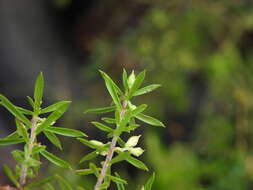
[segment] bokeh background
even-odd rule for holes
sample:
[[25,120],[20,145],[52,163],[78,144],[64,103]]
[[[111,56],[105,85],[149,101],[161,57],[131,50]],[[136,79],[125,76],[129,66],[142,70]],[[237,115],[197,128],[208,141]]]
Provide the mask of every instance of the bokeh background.
[[[143,126],[135,134],[143,133],[141,144],[147,150],[142,158],[157,175],[153,190],[249,190],[253,188],[253,153],[252,149],[253,125],[253,2],[249,0],[130,0],[126,1],[112,0],[103,1],[92,0],[0,0],[0,92],[19,106],[29,107],[25,97],[33,93],[34,82],[38,73],[43,70],[46,82],[44,105],[63,99],[72,100],[72,105],[58,125],[83,130],[95,138],[105,140],[105,136],[89,123],[100,117],[81,113],[87,108],[107,105],[110,100],[98,71],[102,69],[112,76],[116,81],[120,81],[122,69],[139,71],[147,69],[146,84],[160,83],[163,87],[153,93],[136,99],[136,104],[145,102],[150,105],[147,113],[161,119],[167,125],[165,129]],[[90,150],[73,139],[61,138],[64,149],[64,154],[53,147],[48,148],[73,164],[77,164],[78,160]],[[139,189],[151,173],[140,171],[129,165],[122,163],[117,168],[124,178],[130,179],[127,189]],[[13,119],[4,108],[0,108],[0,136],[4,137],[15,129]],[[80,184],[90,190],[95,179],[91,177],[78,177],[66,171],[59,170],[73,185]],[[15,165],[9,151],[17,147],[11,146],[7,148],[0,147],[0,164],[6,163],[11,166]],[[58,170],[45,163],[41,177]],[[1,170],[0,175],[0,183],[8,183]],[[41,138],[41,142],[48,143],[46,139]],[[83,164],[79,168],[87,166]]]

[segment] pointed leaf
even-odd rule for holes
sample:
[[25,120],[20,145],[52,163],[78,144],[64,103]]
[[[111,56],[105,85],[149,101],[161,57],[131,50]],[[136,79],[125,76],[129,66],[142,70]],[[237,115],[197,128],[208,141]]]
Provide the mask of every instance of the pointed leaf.
[[39,110],[40,106],[42,102],[42,99],[44,87],[44,80],[42,72],[40,72],[40,73],[36,80],[34,93],[34,97],[35,109],[38,110]]
[[144,190],[152,190],[152,186],[154,182],[155,178],[155,174],[154,172],[147,182],[144,188]]
[[148,86],[147,86],[140,89],[136,91],[133,95],[133,96],[137,96],[145,94],[150,92],[156,89],[162,85],[157,84],[153,84]]
[[100,119],[107,123],[111,124],[115,124],[116,122],[117,121],[113,118],[103,117]]
[[45,150],[44,150],[40,152],[43,156],[51,162],[60,167],[65,168],[71,168],[70,164],[60,158],[56,156],[51,153],[50,153]]
[[66,101],[63,105],[59,106],[56,110],[49,115],[46,120],[39,125],[36,131],[37,135],[38,134],[42,131],[44,130],[48,127],[54,122],[62,116],[63,114],[67,109],[70,103],[69,101]]
[[81,158],[81,161],[80,159],[79,163],[83,163],[84,162],[92,159],[98,156],[99,155],[99,151],[96,150],[88,154]]
[[33,109],[35,105],[33,99],[29,96],[27,96],[28,102],[31,106]]
[[39,112],[42,114],[55,111],[56,110],[61,106],[69,103],[69,101],[60,101],[58,102],[57,102],[45,108],[44,108]]
[[129,100],[138,89],[141,85],[145,77],[145,71],[142,71],[136,78],[132,86],[129,91],[128,96],[128,98]]
[[127,184],[127,181],[115,176],[109,175],[107,174],[106,176],[114,182],[117,183]]
[[29,115],[33,115],[33,112],[24,108],[16,106],[16,107],[22,114]]
[[[117,188],[117,190],[125,190],[125,188],[123,184],[118,182],[116,182]],[[115,175],[120,178],[119,174],[115,172]]]
[[22,163],[24,160],[24,152],[19,150],[15,150],[11,152],[11,153],[13,157],[18,163]]
[[46,131],[60,135],[71,137],[81,137],[86,136],[86,137],[88,136],[84,133],[78,130],[66,128],[56,127],[50,127],[52,126],[49,127],[45,129]]
[[101,130],[107,132],[114,132],[112,131],[114,130],[109,127],[101,123],[97,122],[91,122],[92,124]]
[[60,141],[57,136],[52,133],[48,131],[43,131],[44,135],[48,138],[48,140],[58,148],[61,150],[62,150],[62,146]]
[[115,106],[108,106],[110,107],[95,108],[86,110],[84,113],[92,113],[99,114],[111,112],[115,110]]
[[19,187],[20,185],[18,181],[17,182],[17,178],[12,171],[7,165],[3,165],[3,169],[8,178],[9,178],[16,187]]
[[56,177],[58,180],[58,182],[61,188],[61,190],[73,190],[73,189],[68,181],[64,178],[58,175],[56,175]]
[[22,124],[19,120],[15,119],[15,121],[17,128],[18,134],[24,138],[25,142],[28,142],[29,140],[29,135],[27,131],[25,125],[24,127],[23,122]]
[[150,116],[145,115],[141,113],[140,113],[134,117],[136,117],[136,118],[144,122],[154,126],[158,126],[165,127],[165,125],[160,121]]
[[24,139],[22,138],[16,138],[10,137],[12,138],[1,138],[0,141],[0,146],[10,145],[22,143],[24,142]]
[[78,138],[76,139],[85,145],[91,148],[96,149],[101,149],[101,146],[98,146],[88,140],[82,138]]
[[96,177],[100,176],[99,175],[100,168],[96,168],[98,167],[94,164],[93,163],[89,163],[89,168],[92,170]]
[[48,183],[44,185],[43,188],[45,190],[55,190],[55,189],[52,184]]
[[44,178],[31,183],[30,184],[25,187],[27,188],[32,188],[39,187],[46,184],[51,181],[54,180],[54,176],[48,176],[50,177],[46,177]]
[[93,170],[89,169],[82,169],[74,171],[77,173],[75,174],[82,175],[89,175],[94,173]]
[[130,156],[130,153],[128,152],[118,152],[118,155],[113,158],[110,163],[111,165],[125,160],[129,157],[127,156]]
[[134,166],[140,169],[142,169],[148,171],[148,169],[146,165],[141,161],[131,156],[128,156],[126,159],[126,161],[133,165]]
[[125,69],[123,69],[123,73],[122,77],[123,85],[125,90],[128,90],[128,86],[127,81],[128,80],[127,77],[127,73]]
[[1,104],[10,112],[18,119],[23,122],[27,125],[30,126],[31,124],[31,123],[16,107],[16,106],[11,103],[7,98],[0,94],[0,96]]
[[108,91],[112,98],[115,104],[119,111],[120,110],[122,109],[121,103],[119,97],[117,93],[117,87],[110,77],[105,73],[102,71],[100,71],[101,74],[105,81],[106,86]]

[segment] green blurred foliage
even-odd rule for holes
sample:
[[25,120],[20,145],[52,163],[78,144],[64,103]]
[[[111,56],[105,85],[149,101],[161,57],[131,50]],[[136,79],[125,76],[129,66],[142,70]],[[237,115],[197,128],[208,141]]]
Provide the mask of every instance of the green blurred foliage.
[[[253,75],[252,43],[253,37],[253,5],[247,1],[215,1],[211,0],[205,1],[177,1],[138,1],[140,5],[144,4],[148,6],[146,13],[138,22],[137,26],[128,28],[120,35],[114,38],[105,36],[97,39],[90,61],[99,67],[103,65],[104,69],[118,77],[117,73],[124,67],[128,70],[134,69],[139,70],[145,68],[149,73],[148,83],[161,83],[162,87],[157,93],[144,97],[153,109],[147,110],[167,123],[166,133],[156,130],[151,130],[145,135],[147,148],[146,158],[157,173],[155,189],[164,190],[170,189],[177,190],[190,189],[199,190],[205,189],[212,190],[230,190],[251,189],[253,185],[252,181],[253,177],[252,131]],[[183,122],[186,116],[192,117],[193,123]],[[179,129],[172,123],[177,123],[181,131],[175,131]],[[139,187],[143,180],[139,175]],[[183,136],[187,138],[178,138],[173,135]],[[182,142],[178,139],[188,139]]]

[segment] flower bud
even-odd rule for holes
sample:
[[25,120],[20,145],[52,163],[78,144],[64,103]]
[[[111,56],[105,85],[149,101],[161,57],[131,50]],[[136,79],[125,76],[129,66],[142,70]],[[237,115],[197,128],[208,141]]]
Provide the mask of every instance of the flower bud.
[[135,156],[139,157],[139,156],[143,154],[144,150],[142,148],[138,147],[136,148],[129,148],[129,152]]
[[94,144],[96,146],[100,146],[100,147],[105,145],[101,142],[96,140],[90,140],[90,143]]
[[132,147],[136,146],[138,142],[140,137],[142,136],[140,135],[138,136],[133,136],[129,138],[125,145],[125,147]]
[[134,70],[133,70],[129,77],[127,82],[128,84],[129,90],[131,88],[135,81],[135,75]]

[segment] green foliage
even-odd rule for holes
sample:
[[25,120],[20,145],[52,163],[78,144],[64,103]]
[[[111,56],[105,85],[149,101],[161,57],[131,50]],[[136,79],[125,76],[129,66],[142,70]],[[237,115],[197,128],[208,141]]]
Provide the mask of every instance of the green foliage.
[[[31,184],[27,183],[27,179],[37,177],[39,169],[41,165],[40,154],[54,164],[63,168],[71,168],[70,164],[58,157],[46,151],[46,147],[40,144],[37,139],[37,135],[42,132],[56,147],[62,149],[60,141],[55,134],[57,134],[72,137],[79,137],[86,136],[84,133],[73,129],[69,129],[53,126],[56,121],[62,116],[67,109],[70,103],[69,101],[60,101],[45,108],[41,108],[43,97],[44,85],[44,81],[42,73],[40,73],[36,81],[34,93],[34,98],[28,97],[28,103],[32,106],[32,110],[29,110],[16,106],[4,96],[0,94],[1,105],[5,107],[15,118],[16,127],[16,131],[7,137],[0,139],[0,145],[2,146],[23,143],[23,150],[16,150],[12,151],[12,155],[17,163],[15,172],[14,172],[4,164],[4,171],[16,187],[21,187],[25,189],[32,189],[40,185],[45,184],[53,178],[49,177],[38,181],[33,181]],[[43,118],[40,115],[46,113],[50,113],[47,117]],[[27,114],[32,119],[28,119]]]
[[[155,118],[142,114],[147,107],[147,105],[143,104],[139,106],[135,106],[132,102],[132,98],[135,96],[141,95],[152,91],[161,85],[150,85],[141,89],[141,85],[145,77],[145,71],[141,72],[135,77],[134,70],[128,78],[127,72],[123,70],[122,80],[124,88],[124,93],[107,74],[100,70],[100,72],[105,82],[106,87],[113,101],[113,105],[107,107],[91,109],[88,110],[84,113],[106,113],[114,111],[115,118],[102,117],[101,120],[105,122],[106,124],[99,122],[91,122],[95,127],[104,132],[108,133],[107,138],[112,139],[105,143],[95,140],[87,140],[83,138],[78,138],[79,141],[85,145],[95,150],[81,158],[80,163],[91,161],[89,164],[89,168],[76,170],[76,173],[80,175],[87,175],[94,174],[97,178],[97,182],[94,189],[97,190],[107,189],[110,185],[111,181],[116,183],[118,190],[125,190],[124,186],[127,182],[120,177],[117,173],[113,177],[111,174],[111,167],[112,165],[122,161],[126,161],[135,167],[143,170],[148,171],[147,166],[140,160],[136,158],[142,155],[144,151],[141,147],[135,147],[138,143],[140,136],[132,136],[125,142],[119,137],[125,132],[129,133],[139,127],[141,125],[135,124],[135,118],[151,125],[164,127],[164,124]],[[96,165],[91,160],[100,155],[105,157],[105,161],[101,163],[101,167]],[[155,177],[153,176],[144,188],[150,190]]]
[[[43,98],[44,84],[44,80],[41,72],[36,81],[33,99],[28,96],[28,101],[33,110],[29,110],[16,106],[5,97],[0,95],[1,104],[15,117],[16,131],[5,138],[0,139],[1,146],[23,143],[23,150],[13,150],[12,155],[17,163],[15,172],[4,164],[3,168],[6,174],[15,186],[27,190],[41,188],[54,190],[56,184],[62,190],[74,190],[69,182],[64,178],[56,174],[37,180],[33,180],[29,184],[27,181],[38,176],[40,167],[42,163],[40,157],[44,157],[53,164],[62,168],[68,169],[72,169],[69,163],[46,150],[46,146],[39,144],[37,136],[42,133],[53,145],[62,150],[61,142],[57,135],[70,137],[74,137],[83,144],[95,150],[81,158],[80,163],[89,161],[89,168],[76,170],[75,174],[82,175],[88,175],[92,174],[96,176],[98,180],[94,190],[108,189],[113,181],[119,190],[124,190],[127,181],[123,179],[115,172],[115,176],[111,174],[111,166],[121,161],[125,161],[137,168],[148,171],[147,166],[140,160],[136,158],[142,155],[144,151],[141,147],[136,147],[141,136],[131,136],[125,143],[120,136],[125,132],[129,133],[141,126],[135,122],[135,118],[151,125],[164,127],[164,124],[155,118],[142,114],[148,106],[144,104],[136,106],[132,103],[132,97],[148,93],[160,86],[158,85],[152,85],[142,88],[141,85],[145,77],[145,70],[136,76],[133,71],[128,78],[125,69],[123,72],[123,85],[125,89],[124,93],[108,75],[102,71],[100,72],[105,82],[106,87],[111,97],[113,102],[111,106],[87,110],[85,113],[94,113],[98,114],[105,113],[114,112],[115,118],[104,117],[100,119],[106,123],[98,122],[91,122],[96,128],[106,133],[108,138],[111,139],[106,144],[96,140],[85,140],[86,134],[78,130],[59,127],[54,126],[57,120],[65,113],[69,106],[70,101],[61,101],[48,106],[44,108],[41,107]],[[101,167],[91,162],[98,156],[102,156],[106,158]],[[154,179],[154,174],[143,188],[146,190],[151,190]],[[49,113],[47,117],[42,117],[41,114]],[[83,188],[78,187],[79,190]]]

